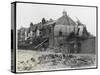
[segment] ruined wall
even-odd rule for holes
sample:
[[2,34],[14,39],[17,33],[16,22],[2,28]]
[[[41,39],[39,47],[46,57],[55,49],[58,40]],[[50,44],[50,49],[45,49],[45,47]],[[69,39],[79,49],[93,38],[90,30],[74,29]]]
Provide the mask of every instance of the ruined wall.
[[93,53],[94,54],[96,50],[95,49],[95,39],[97,38],[94,37],[89,39],[88,39],[82,42],[81,45],[81,53]]

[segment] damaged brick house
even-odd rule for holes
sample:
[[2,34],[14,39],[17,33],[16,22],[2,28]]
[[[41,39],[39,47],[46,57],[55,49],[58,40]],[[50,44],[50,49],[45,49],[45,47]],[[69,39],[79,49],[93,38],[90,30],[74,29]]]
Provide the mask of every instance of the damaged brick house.
[[[31,23],[29,28],[21,28],[18,33],[18,41],[24,42],[23,45],[24,45],[27,43],[25,43],[28,39],[28,45],[26,45],[27,47],[27,48],[31,49],[37,48],[41,48],[46,45],[46,47],[53,49],[58,48],[61,50],[64,50],[65,52],[72,53],[95,53],[95,37],[90,34],[87,30],[85,25],[80,22],[79,20],[76,22],[75,22],[68,16],[66,11],[63,11],[63,13],[61,17],[56,20],[54,20],[50,19],[49,21],[41,20],[43,21],[37,24],[33,24]],[[25,46],[24,47],[26,48]]]

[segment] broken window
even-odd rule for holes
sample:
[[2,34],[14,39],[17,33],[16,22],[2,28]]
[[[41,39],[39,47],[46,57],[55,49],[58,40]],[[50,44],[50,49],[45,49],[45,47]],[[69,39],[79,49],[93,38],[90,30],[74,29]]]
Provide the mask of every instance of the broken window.
[[62,36],[62,31],[59,31],[59,36]]

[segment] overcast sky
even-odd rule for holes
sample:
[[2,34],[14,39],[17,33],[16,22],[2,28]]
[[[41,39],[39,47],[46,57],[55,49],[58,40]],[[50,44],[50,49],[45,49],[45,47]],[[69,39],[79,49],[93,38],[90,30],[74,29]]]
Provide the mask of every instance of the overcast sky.
[[51,18],[55,20],[57,20],[60,16],[61,18],[63,10],[66,10],[68,15],[75,21],[77,20],[76,17],[84,24],[86,25],[87,29],[91,34],[96,35],[96,8],[94,7],[87,7],[71,6],[66,6],[56,5],[52,5],[36,4],[22,3],[18,3],[17,6],[17,29],[19,29],[21,27],[29,27],[31,21],[34,25],[35,24],[39,22],[41,22],[41,21],[43,17],[47,19],[48,20]]

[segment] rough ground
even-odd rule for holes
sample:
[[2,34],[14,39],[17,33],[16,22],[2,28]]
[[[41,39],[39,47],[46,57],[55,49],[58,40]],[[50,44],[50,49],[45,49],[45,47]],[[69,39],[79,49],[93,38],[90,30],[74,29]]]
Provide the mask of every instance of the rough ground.
[[[81,68],[85,68],[96,67],[96,62],[95,55],[93,54],[74,54],[70,56],[69,57],[67,53],[64,57],[62,54],[63,53],[55,53],[52,51],[41,51],[43,52],[39,51],[25,50],[19,50],[15,53],[17,53],[16,60],[16,68],[17,72],[26,72],[41,71],[54,70],[69,69],[73,69],[77,68],[77,69]],[[57,57],[54,57],[55,56]]]

